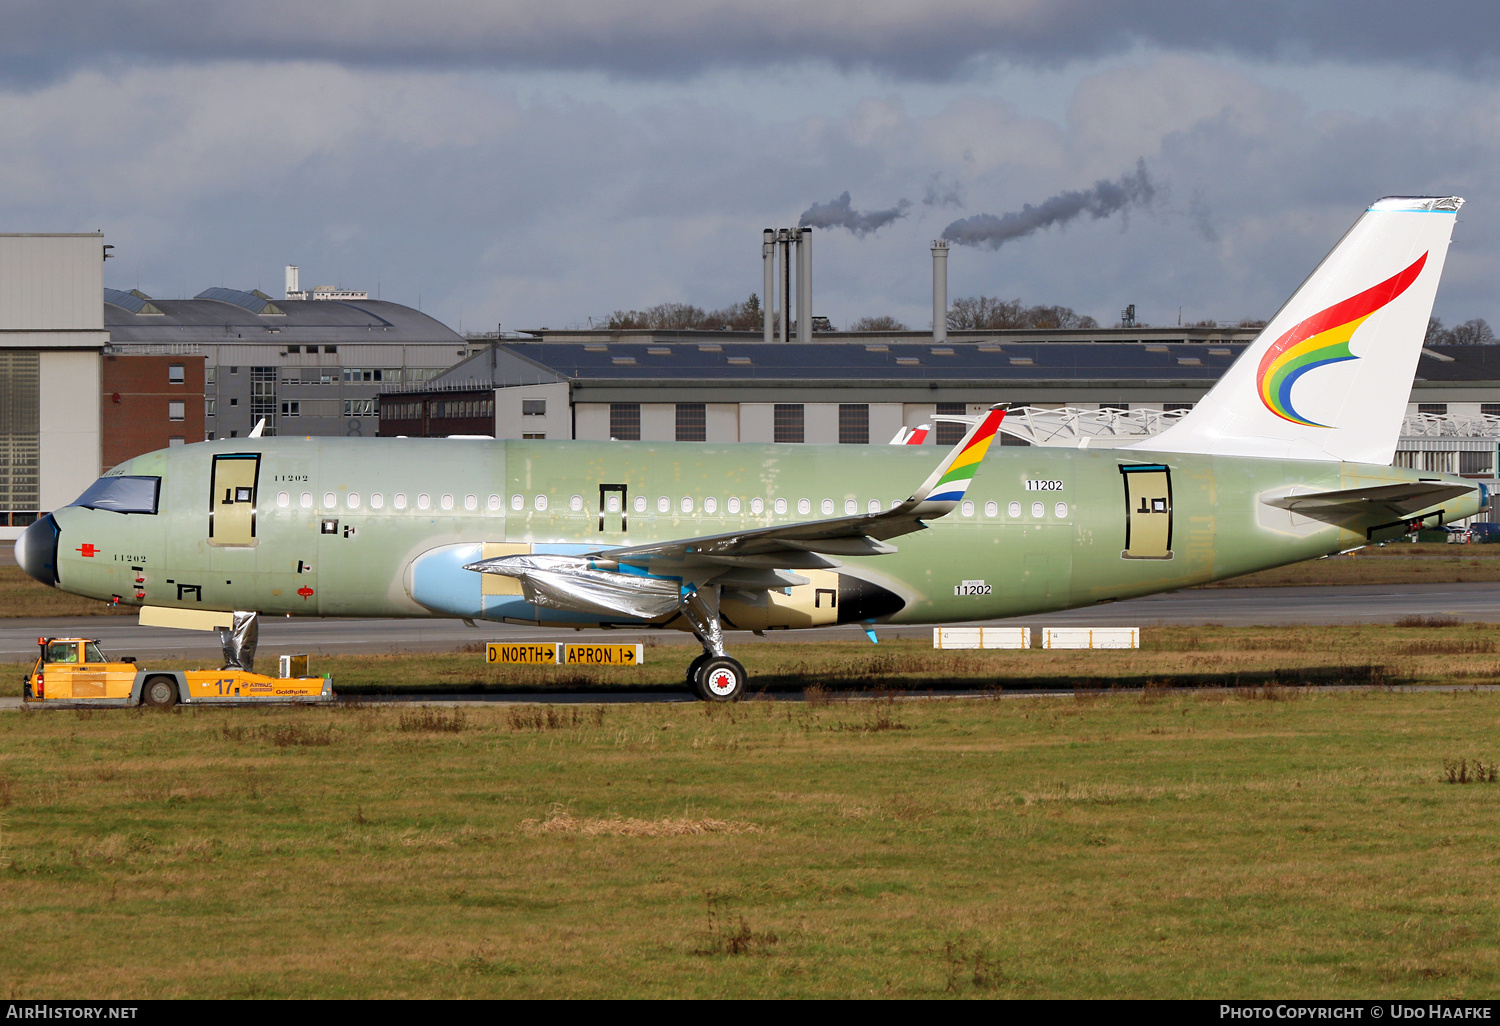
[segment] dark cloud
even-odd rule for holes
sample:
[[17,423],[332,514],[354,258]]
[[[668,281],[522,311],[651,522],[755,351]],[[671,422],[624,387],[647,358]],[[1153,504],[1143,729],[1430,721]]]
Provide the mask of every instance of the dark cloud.
[[857,211],[852,209],[850,192],[846,191],[827,203],[815,203],[802,214],[799,223],[799,227],[830,228],[844,228],[859,236],[864,236],[904,217],[911,202],[902,198],[894,208],[871,211]]
[[1184,3],[1179,0],[1051,0],[1047,4],[1009,0],[932,5],[921,0],[894,0],[873,10],[852,0],[807,4],[783,0],[733,0],[690,6],[666,0],[563,0],[498,4],[487,0],[328,0],[313,7],[286,0],[73,0],[6,0],[0,46],[0,77],[30,82],[110,60],[328,60],[356,66],[527,68],[598,71],[639,78],[677,78],[711,68],[769,66],[810,60],[922,79],[948,79],[993,59],[1043,67],[1125,51],[1135,45],[1259,58],[1355,62],[1392,61],[1428,68],[1490,72],[1500,67],[1500,10],[1481,0],[1438,0],[1414,15],[1410,4],[1387,0],[1268,0],[1259,4]]
[[954,243],[997,249],[1006,242],[1029,235],[1044,228],[1063,225],[1086,214],[1096,220],[1106,218],[1131,206],[1149,204],[1157,192],[1141,160],[1135,172],[1124,175],[1117,181],[1099,180],[1090,190],[1068,191],[1052,196],[1038,205],[1024,204],[1022,209],[1001,216],[982,214],[955,221],[945,228],[942,238]]

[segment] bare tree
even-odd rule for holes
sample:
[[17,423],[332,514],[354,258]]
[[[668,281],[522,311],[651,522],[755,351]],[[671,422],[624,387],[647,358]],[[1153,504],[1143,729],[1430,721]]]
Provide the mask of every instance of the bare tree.
[[946,322],[949,330],[982,330],[1095,328],[1099,325],[1094,318],[1079,314],[1067,306],[1053,305],[1025,306],[1020,299],[1004,300],[995,297],[979,296],[959,298],[951,303]]
[[1495,344],[1497,340],[1495,334],[1485,320],[1481,318],[1475,318],[1456,326],[1447,332],[1447,343],[1453,345],[1490,345]]
[[852,323],[849,330],[853,332],[882,331],[903,331],[910,330],[907,325],[890,316],[882,315],[861,318]]
[[1427,346],[1447,344],[1449,333],[1444,329],[1442,320],[1433,315],[1429,320],[1422,345]]

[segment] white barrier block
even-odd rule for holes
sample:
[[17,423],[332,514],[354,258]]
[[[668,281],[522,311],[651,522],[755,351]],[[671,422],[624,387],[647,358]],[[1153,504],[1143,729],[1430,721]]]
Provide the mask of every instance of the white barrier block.
[[933,645],[935,649],[1025,649],[1030,647],[1031,633],[1030,627],[937,627],[933,629]]
[[1044,628],[1042,648],[1047,649],[1138,649],[1140,645],[1140,628],[1134,627],[1071,628]]

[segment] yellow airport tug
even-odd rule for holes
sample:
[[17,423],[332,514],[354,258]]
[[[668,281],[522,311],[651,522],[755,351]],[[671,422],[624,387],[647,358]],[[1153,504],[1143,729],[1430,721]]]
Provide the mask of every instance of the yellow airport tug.
[[[164,708],[181,704],[313,704],[333,701],[332,676],[306,676],[306,656],[282,657],[283,677],[270,677],[239,669],[205,671],[140,670],[132,658],[113,663],[104,657],[96,640],[77,638],[39,638],[40,653],[32,672],[25,678],[24,703],[29,707],[107,707],[146,706]],[[297,669],[304,675],[292,676]]]

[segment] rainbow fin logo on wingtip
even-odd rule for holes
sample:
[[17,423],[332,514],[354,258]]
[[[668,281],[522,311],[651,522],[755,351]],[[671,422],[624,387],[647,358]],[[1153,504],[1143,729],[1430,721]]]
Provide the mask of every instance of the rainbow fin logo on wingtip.
[[1002,422],[1006,411],[1002,409],[991,409],[962,450],[958,452],[926,498],[926,502],[955,502],[962,499]]
[[1358,358],[1350,351],[1349,344],[1353,334],[1367,318],[1404,293],[1420,274],[1428,257],[1425,252],[1406,269],[1369,289],[1298,322],[1267,349],[1259,364],[1256,378],[1258,393],[1264,406],[1278,417],[1301,426],[1327,428],[1332,426],[1315,422],[1298,413],[1291,403],[1292,388],[1304,374],[1321,367]]

